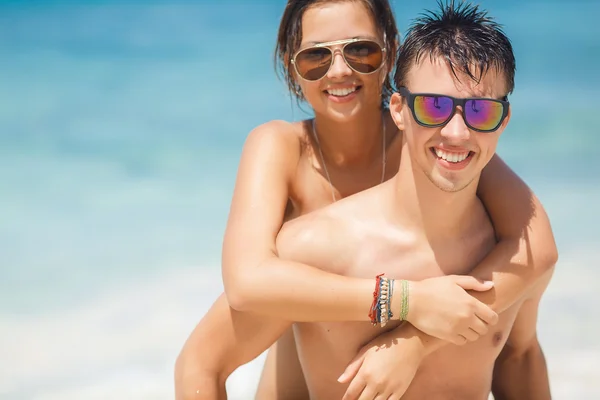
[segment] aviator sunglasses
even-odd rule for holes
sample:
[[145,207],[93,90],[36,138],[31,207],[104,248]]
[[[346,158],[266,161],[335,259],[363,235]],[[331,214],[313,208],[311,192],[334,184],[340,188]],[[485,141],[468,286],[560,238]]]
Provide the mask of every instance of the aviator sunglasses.
[[[385,48],[375,41],[364,39],[353,38],[349,39],[320,43],[310,47],[300,50],[292,57],[291,61],[298,75],[304,79],[310,81],[315,81],[324,77],[327,73],[333,63],[334,56],[336,51],[340,51],[344,60],[348,67],[360,74],[370,74],[376,71],[383,65]],[[330,46],[337,46],[342,45],[341,50],[333,50]]]
[[461,106],[463,110],[462,115],[465,124],[471,129],[478,132],[491,133],[498,129],[508,113],[509,103],[506,95],[502,100],[487,98],[456,98],[444,95],[425,93],[412,93],[405,87],[400,87],[399,92],[406,100],[416,122],[420,125],[426,127],[438,127],[446,125],[453,118],[457,106]]

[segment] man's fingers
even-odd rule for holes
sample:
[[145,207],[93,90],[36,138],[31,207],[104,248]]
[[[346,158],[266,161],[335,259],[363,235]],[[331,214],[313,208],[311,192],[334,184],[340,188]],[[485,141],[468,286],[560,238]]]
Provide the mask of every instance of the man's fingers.
[[493,281],[483,281],[471,276],[467,276],[455,275],[454,278],[454,282],[464,289],[466,290],[485,291],[490,290],[493,286]]

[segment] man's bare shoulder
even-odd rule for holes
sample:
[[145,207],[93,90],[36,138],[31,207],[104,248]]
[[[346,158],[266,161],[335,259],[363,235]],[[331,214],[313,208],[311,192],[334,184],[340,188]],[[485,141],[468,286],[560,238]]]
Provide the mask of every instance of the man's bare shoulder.
[[285,223],[282,227],[276,239],[276,247],[280,258],[304,263],[318,267],[330,264],[333,257],[348,249],[352,242],[345,219],[339,213],[333,212],[335,207],[332,206],[307,214]]
[[377,197],[376,188],[371,188],[348,197],[324,208],[299,217],[284,224],[278,235],[276,244],[279,257],[289,260],[299,262],[326,269],[332,272],[342,273],[338,268],[348,264],[352,258],[364,248],[363,244],[367,237],[372,238],[372,233],[383,227],[385,219],[381,217],[381,212],[374,201]]

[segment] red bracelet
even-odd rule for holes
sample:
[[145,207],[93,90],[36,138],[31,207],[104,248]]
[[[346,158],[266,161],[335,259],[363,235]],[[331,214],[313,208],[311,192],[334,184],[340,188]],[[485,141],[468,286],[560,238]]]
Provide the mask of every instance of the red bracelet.
[[376,326],[378,322],[377,317],[377,311],[379,303],[378,301],[379,297],[380,289],[380,285],[381,277],[385,274],[383,273],[376,276],[376,280],[375,289],[373,293],[373,301],[368,315],[372,324]]

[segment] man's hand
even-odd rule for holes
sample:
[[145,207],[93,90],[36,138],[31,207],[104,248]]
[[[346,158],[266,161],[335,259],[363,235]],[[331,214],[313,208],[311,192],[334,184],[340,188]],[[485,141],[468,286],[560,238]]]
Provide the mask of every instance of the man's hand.
[[482,282],[471,276],[448,275],[411,283],[409,294],[409,308],[407,320],[418,329],[429,335],[460,346],[470,341],[474,341],[488,332],[489,326],[495,325],[498,321],[498,315],[489,307],[466,292],[467,290],[484,291],[490,290],[493,286],[492,281]]
[[425,349],[417,337],[411,336],[398,337],[394,330],[379,336],[364,346],[354,359],[350,363],[338,381],[342,383],[351,382],[342,400],[371,400],[376,399],[399,400],[406,391],[413,379],[422,360],[426,354]]

